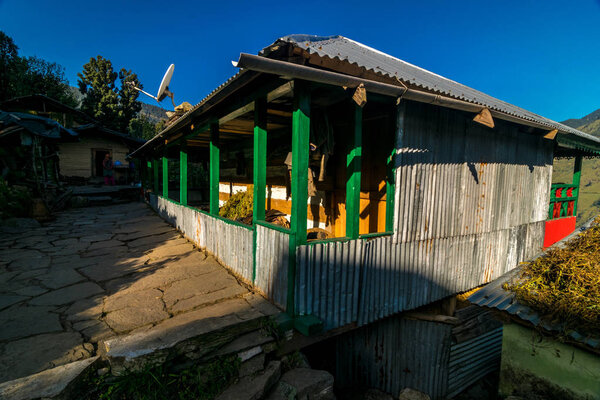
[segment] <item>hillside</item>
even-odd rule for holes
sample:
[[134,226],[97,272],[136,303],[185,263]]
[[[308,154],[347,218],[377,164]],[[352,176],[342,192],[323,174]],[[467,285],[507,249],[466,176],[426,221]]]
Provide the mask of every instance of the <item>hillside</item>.
[[144,103],[142,101],[142,109],[139,114],[146,116],[152,123],[157,123],[162,120],[167,120],[166,112],[167,110],[158,106]]
[[[583,159],[580,195],[578,206],[578,225],[592,217],[600,214],[600,159]],[[599,109],[579,119],[571,119],[561,122],[564,124],[575,128],[587,133],[600,137],[600,109]],[[553,179],[553,183],[571,183],[574,159],[558,159],[554,161]]]

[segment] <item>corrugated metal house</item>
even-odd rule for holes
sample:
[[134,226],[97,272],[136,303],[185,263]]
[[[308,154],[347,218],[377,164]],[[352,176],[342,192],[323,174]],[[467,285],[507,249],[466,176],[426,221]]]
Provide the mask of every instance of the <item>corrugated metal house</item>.
[[[499,100],[341,36],[325,37],[294,35],[278,39],[257,56],[242,54],[237,64],[241,71],[215,90],[191,110],[131,155],[144,160],[151,205],[199,246],[206,249],[290,315],[297,329],[307,332],[319,320],[326,330],[363,326],[452,296],[496,279],[542,249],[551,200],[566,210],[555,215],[560,224],[576,214],[577,180],[565,196],[550,187],[554,156],[597,156],[600,152],[599,139]],[[237,190],[253,190],[254,211],[251,226],[219,217],[219,205]],[[198,188],[188,188],[189,165],[202,166],[208,176],[208,196],[190,204],[187,197]],[[265,211],[273,208],[289,216],[290,229],[265,222]],[[307,235],[311,228],[327,232],[328,240],[314,240]],[[437,398],[448,393],[447,388],[433,390]],[[169,165],[177,166],[179,174],[169,173]]]

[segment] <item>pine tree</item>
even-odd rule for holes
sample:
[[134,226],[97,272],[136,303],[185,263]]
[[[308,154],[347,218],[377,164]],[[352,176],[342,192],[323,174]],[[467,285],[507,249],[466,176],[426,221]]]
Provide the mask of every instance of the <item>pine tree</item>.
[[[91,58],[89,63],[85,64],[82,72],[78,74],[78,82],[79,88],[84,97],[81,108],[85,112],[95,118],[105,126],[119,131],[126,132],[132,119],[136,117],[141,109],[141,104],[137,99],[140,93],[132,88],[130,84],[142,88],[136,75],[129,70],[122,69],[119,73],[114,72],[111,61],[99,55],[95,58]],[[116,86],[116,79],[120,78],[120,87]]]

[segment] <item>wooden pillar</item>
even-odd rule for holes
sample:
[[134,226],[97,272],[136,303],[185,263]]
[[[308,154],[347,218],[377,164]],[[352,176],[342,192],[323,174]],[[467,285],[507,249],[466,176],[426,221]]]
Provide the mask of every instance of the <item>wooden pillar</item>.
[[217,215],[219,214],[219,188],[220,154],[219,131],[219,126],[217,121],[210,124],[210,158],[209,177],[210,199],[210,214]]
[[400,162],[400,157],[397,153],[402,147],[403,139],[405,134],[404,130],[405,112],[406,103],[402,101],[396,108],[396,119],[393,143],[394,145],[391,153],[388,158],[387,163],[386,201],[386,232],[394,232],[394,222],[396,187],[395,188],[396,178],[396,169]]
[[291,183],[291,193],[292,197],[291,218],[290,256],[288,274],[287,302],[286,307],[287,313],[293,316],[295,312],[295,302],[294,298],[295,288],[296,264],[295,256],[296,246],[305,244],[307,240],[307,218],[308,196],[308,174],[311,96],[309,83],[296,80],[294,88],[294,100],[292,122],[292,160]]
[[188,176],[187,172],[188,166],[188,162],[187,145],[185,141],[181,144],[180,151],[180,205],[188,205],[188,189],[187,185],[188,181]]
[[346,237],[354,239],[358,238],[359,233],[360,213],[361,166],[362,148],[362,108],[356,104],[353,104],[354,110],[354,116],[353,131],[349,142],[347,154],[346,171]]
[[159,195],[159,164],[157,159],[153,159],[152,161],[153,179],[153,191],[155,195]]
[[253,174],[253,183],[254,187],[253,198],[253,224],[258,220],[265,220],[266,173],[267,121],[267,103],[266,98],[262,98],[255,101],[254,108],[254,137]]
[[580,189],[580,183],[582,164],[582,156],[579,155],[575,157],[573,176],[573,185],[576,185],[573,195],[575,197],[573,211],[573,216],[577,216],[577,208]]
[[162,195],[164,198],[168,198],[169,189],[168,188],[168,159],[165,152],[165,154],[162,158],[162,185],[163,183],[162,190]]

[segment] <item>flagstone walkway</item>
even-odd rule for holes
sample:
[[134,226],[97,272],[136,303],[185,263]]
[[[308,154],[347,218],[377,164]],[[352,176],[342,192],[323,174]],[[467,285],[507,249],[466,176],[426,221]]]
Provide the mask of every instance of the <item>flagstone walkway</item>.
[[272,306],[259,296],[250,292],[213,258],[199,251],[172,227],[164,222],[142,202],[122,205],[76,209],[60,213],[55,220],[40,227],[26,230],[11,229],[0,233],[0,383],[95,355],[100,341],[120,335],[128,335],[175,324],[177,320],[189,319],[201,309],[210,307],[211,315],[219,315],[219,309],[234,311],[241,320],[276,313]]

